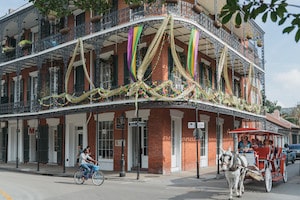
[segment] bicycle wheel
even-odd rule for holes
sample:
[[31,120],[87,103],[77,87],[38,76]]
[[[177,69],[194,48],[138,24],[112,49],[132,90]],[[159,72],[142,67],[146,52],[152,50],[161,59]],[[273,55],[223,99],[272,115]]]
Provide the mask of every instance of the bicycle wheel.
[[92,176],[92,180],[93,184],[94,184],[98,186],[102,185],[104,181],[104,174],[100,171],[95,171]]
[[85,179],[84,178],[84,172],[80,170],[79,170],[75,172],[74,175],[74,180],[76,184],[83,184]]

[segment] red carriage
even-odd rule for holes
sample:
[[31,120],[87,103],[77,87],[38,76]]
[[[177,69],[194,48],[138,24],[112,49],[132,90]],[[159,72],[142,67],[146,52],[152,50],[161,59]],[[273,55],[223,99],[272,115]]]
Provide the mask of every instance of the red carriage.
[[[282,149],[284,141],[283,139],[284,135],[270,131],[265,130],[261,130],[253,128],[240,128],[228,132],[232,134],[235,139],[235,144],[238,138],[245,135],[254,142],[258,142],[257,144],[252,144],[252,149],[248,152],[241,152],[247,159],[248,163],[248,167],[246,178],[250,178],[259,181],[264,181],[265,183],[266,192],[270,192],[272,188],[272,183],[280,181],[287,182],[287,171],[285,159],[286,159],[286,155],[282,153]],[[270,144],[260,142],[258,141],[272,141],[272,143]]]

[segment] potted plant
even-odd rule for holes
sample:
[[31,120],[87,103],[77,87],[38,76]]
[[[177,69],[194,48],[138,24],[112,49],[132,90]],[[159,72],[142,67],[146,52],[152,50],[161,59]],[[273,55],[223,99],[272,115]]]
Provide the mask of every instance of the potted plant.
[[249,32],[249,33],[246,34],[246,38],[249,40],[253,38],[253,34]]
[[63,35],[67,34],[70,30],[70,28],[69,27],[65,27],[59,30],[62,35]]
[[197,2],[197,4],[196,2],[193,6],[193,10],[197,13],[199,14],[204,11],[204,9],[201,5],[201,4]]
[[222,24],[219,20],[215,20],[213,24],[214,24],[214,25],[218,30],[222,25]]
[[262,40],[260,39],[257,40],[257,45],[258,47],[262,47],[263,45]]
[[2,49],[2,53],[6,53],[4,54],[11,52],[15,50],[15,47],[7,46],[3,46]]

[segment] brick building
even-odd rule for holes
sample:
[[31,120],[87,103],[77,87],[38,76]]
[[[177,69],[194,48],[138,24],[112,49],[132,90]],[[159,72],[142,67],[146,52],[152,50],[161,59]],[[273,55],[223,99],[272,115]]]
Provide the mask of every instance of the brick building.
[[[92,11],[86,11],[73,7],[69,15],[54,20],[43,15],[30,3],[0,18],[0,38],[2,45],[2,52],[0,56],[1,92],[0,117],[1,124],[0,141],[0,159],[4,162],[26,162],[55,164],[65,166],[76,166],[77,145],[91,146],[93,156],[100,162],[103,170],[121,170],[121,160],[123,152],[125,171],[131,171],[139,169],[154,173],[168,174],[172,172],[195,169],[198,149],[200,167],[215,166],[219,147],[227,148],[232,145],[232,138],[226,131],[240,127],[259,126],[265,119],[262,108],[264,86],[264,62],[263,31],[253,20],[236,27],[233,21],[222,26],[218,22],[218,13],[226,1],[206,0],[198,4],[191,1],[154,2],[151,6],[144,4],[132,9],[122,1],[113,1],[111,11],[99,17]],[[195,140],[193,122],[200,122],[204,123],[199,140]],[[131,28],[141,27],[141,35],[130,37]],[[138,42],[129,46],[131,39]]]

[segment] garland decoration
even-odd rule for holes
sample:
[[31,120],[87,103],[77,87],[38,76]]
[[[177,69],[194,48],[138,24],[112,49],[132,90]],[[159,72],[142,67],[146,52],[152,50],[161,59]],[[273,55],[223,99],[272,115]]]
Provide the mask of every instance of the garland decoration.
[[[251,112],[260,113],[261,106],[247,103],[248,102],[231,94],[225,94],[219,90],[204,90],[195,79],[196,75],[197,47],[197,42],[199,39],[199,31],[193,29],[191,35],[192,39],[190,39],[189,46],[188,71],[183,67],[175,48],[174,29],[174,20],[170,14],[163,21],[149,46],[140,66],[136,70],[136,52],[138,41],[142,31],[142,27],[140,26],[129,29],[128,46],[128,55],[127,59],[131,77],[134,82],[114,89],[109,88],[107,89],[100,87],[96,88],[90,78],[86,66],[85,62],[83,62],[84,75],[89,84],[91,89],[84,92],[81,96],[76,96],[69,91],[68,84],[77,52],[80,51],[80,59],[84,61],[84,57],[83,40],[79,38],[67,69],[65,79],[65,93],[47,96],[40,99],[41,106],[51,106],[46,102],[59,102],[58,106],[65,106],[71,103],[76,104],[88,99],[92,101],[100,101],[112,97],[121,95],[135,98],[136,111],[138,107],[138,98],[144,98],[150,101],[176,101],[194,99],[217,104],[222,104]],[[154,58],[161,50],[165,40],[166,35],[169,35],[171,52],[174,62],[174,67],[182,77],[182,88],[178,89],[172,80],[167,80],[161,83],[153,81],[149,86],[145,80],[144,75]],[[221,74],[225,66],[224,73],[227,88],[229,89],[229,83],[226,62],[227,47],[225,46],[221,55],[218,67],[218,79]],[[250,66],[250,71],[248,81],[249,86],[252,75],[252,66]]]

